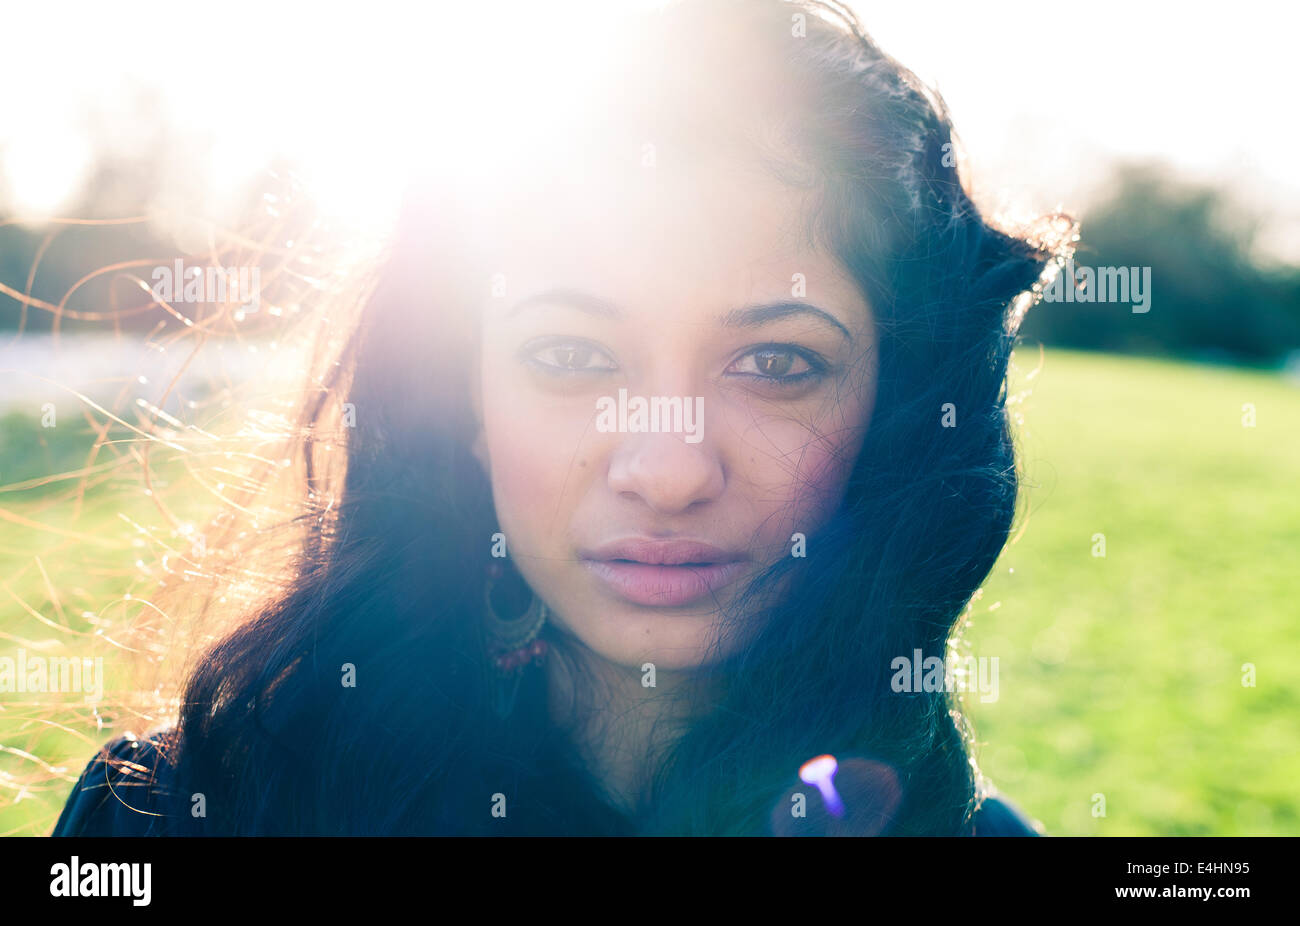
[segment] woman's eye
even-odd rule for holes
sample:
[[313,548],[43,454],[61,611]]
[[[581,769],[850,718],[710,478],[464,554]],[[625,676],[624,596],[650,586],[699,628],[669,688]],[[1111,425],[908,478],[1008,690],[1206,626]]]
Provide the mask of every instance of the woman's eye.
[[781,383],[790,383],[800,381],[823,372],[805,352],[788,347],[770,346],[753,350],[739,358],[728,368],[727,373],[756,377]]
[[526,359],[535,366],[547,372],[558,373],[578,373],[612,371],[617,369],[617,365],[603,352],[594,346],[580,342],[555,342],[538,347],[525,349]]

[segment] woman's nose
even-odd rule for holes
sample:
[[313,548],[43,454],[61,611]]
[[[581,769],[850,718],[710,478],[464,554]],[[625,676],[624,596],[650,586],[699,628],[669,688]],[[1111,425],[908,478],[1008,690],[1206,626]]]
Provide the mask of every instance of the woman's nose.
[[714,447],[707,439],[690,444],[682,433],[650,433],[622,434],[620,444],[611,456],[607,482],[612,490],[624,496],[635,496],[657,513],[666,515],[679,514],[696,505],[720,498],[725,486],[725,472]]

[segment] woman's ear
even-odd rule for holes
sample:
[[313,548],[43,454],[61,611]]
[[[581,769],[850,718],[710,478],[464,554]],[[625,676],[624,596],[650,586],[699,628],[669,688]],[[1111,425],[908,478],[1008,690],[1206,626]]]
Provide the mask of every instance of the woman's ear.
[[[482,404],[482,382],[480,372],[479,361],[475,360],[470,366],[469,396],[470,394],[474,434],[471,446],[471,451],[483,468],[485,475],[490,476],[490,461],[487,447]],[[478,356],[478,350],[474,353]]]
[[471,448],[473,454],[482,466],[485,474],[490,476],[490,461],[487,450],[485,435],[480,423],[474,438]]

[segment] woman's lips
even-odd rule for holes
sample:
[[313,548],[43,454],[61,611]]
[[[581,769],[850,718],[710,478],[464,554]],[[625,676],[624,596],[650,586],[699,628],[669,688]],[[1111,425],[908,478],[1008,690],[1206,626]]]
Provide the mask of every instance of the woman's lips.
[[683,565],[648,564],[628,561],[606,561],[586,560],[585,564],[607,587],[620,597],[632,603],[653,606],[676,606],[691,603],[706,596],[737,578],[745,569],[744,562]]
[[634,604],[665,607],[685,605],[709,596],[718,589],[736,580],[748,567],[748,554],[726,550],[696,541],[648,541],[636,540],[608,544],[582,555],[583,564],[615,595]]

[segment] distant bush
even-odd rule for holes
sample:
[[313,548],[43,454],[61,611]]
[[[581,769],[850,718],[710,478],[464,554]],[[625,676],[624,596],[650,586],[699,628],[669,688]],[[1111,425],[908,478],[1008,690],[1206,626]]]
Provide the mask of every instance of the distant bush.
[[1300,347],[1300,268],[1274,268],[1263,265],[1254,254],[1258,222],[1219,190],[1172,181],[1153,166],[1131,166],[1118,170],[1112,194],[1081,216],[1081,236],[1075,266],[1151,268],[1150,311],[1135,314],[1128,302],[1042,302],[1028,313],[1022,332],[1028,340],[1075,348],[1151,354],[1206,355],[1257,363],[1276,363],[1290,351]]

